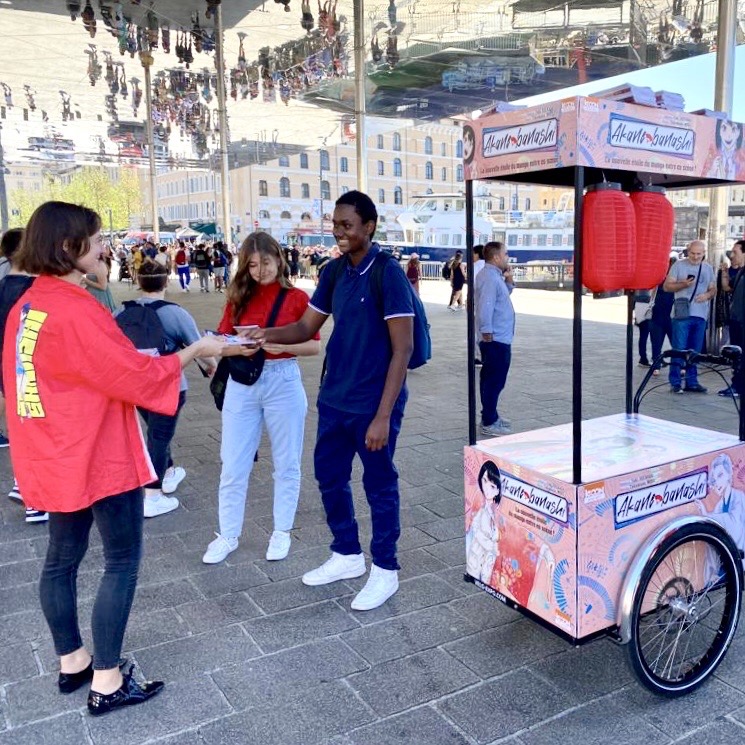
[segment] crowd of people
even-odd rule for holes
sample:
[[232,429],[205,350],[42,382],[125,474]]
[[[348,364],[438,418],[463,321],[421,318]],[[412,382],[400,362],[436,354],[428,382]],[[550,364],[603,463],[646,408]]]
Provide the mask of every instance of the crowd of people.
[[[8,274],[0,283],[0,319],[3,388],[11,461],[24,504],[49,520],[49,543],[40,581],[40,602],[60,663],[58,690],[64,695],[89,685],[88,710],[94,716],[146,701],[163,689],[163,681],[138,682],[120,656],[142,556],[143,522],[179,508],[178,498],[170,496],[188,474],[172,462],[171,445],[186,398],[185,366],[197,360],[206,375],[225,383],[221,397],[221,470],[215,503],[219,530],[203,556],[204,564],[219,564],[237,547],[250,494],[250,475],[264,425],[269,433],[274,467],[274,524],[265,555],[268,561],[280,561],[289,555],[301,483],[301,463],[307,403],[297,358],[319,354],[321,326],[334,316],[319,394],[314,469],[332,538],[330,559],[302,576],[303,584],[317,586],[364,575],[368,568],[359,538],[350,482],[354,457],[360,457],[372,524],[368,581],[350,603],[355,612],[376,609],[398,591],[399,488],[394,453],[407,399],[406,370],[414,345],[414,287],[397,261],[375,261],[382,251],[373,240],[378,212],[369,196],[353,190],[338,198],[333,215],[336,255],[333,271],[321,270],[313,297],[292,286],[292,257],[268,233],[249,234],[234,258],[223,313],[215,334],[201,335],[187,310],[163,298],[169,275],[175,267],[184,290],[190,286],[182,266],[208,272],[176,247],[167,263],[153,244],[133,250],[126,260],[142,293],[113,312],[105,296],[110,254],[101,235],[101,219],[93,210],[62,202],[46,202],[35,211],[25,229],[2,239]],[[93,650],[87,650],[80,635],[76,581],[94,522],[103,540],[103,570],[92,613]],[[363,302],[370,292],[380,292],[380,303]],[[210,259],[214,275],[215,245]]]

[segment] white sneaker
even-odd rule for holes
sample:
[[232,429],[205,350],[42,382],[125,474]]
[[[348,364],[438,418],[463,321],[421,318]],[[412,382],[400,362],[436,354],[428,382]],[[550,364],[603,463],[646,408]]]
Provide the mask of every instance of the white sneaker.
[[496,422],[490,425],[482,425],[480,429],[481,433],[490,436],[498,436],[509,435],[512,431],[510,427],[500,419]]
[[179,466],[171,466],[166,471],[163,477],[161,490],[165,494],[169,494],[174,492],[186,475],[185,469]]
[[303,584],[310,586],[316,586],[328,584],[339,580],[355,578],[363,575],[366,570],[364,554],[342,555],[332,551],[331,557],[321,566],[303,575],[302,580]]
[[381,605],[397,592],[399,586],[397,570],[386,570],[372,564],[368,580],[363,589],[356,595],[351,604],[351,609],[362,611],[374,609]]
[[218,533],[216,533],[217,538],[210,543],[202,559],[203,563],[210,564],[216,564],[221,562],[232,552],[238,548],[238,538],[225,538]]
[[23,502],[19,489],[17,480],[14,479],[14,483],[12,488],[8,493],[8,497],[12,500],[20,504],[23,504]]
[[271,561],[283,560],[288,555],[291,543],[291,534],[287,531],[279,531],[275,530],[271,535],[266,554],[266,560]]
[[165,514],[178,508],[179,504],[179,500],[174,497],[166,497],[160,490],[152,489],[146,489],[144,501],[144,518],[150,518]]

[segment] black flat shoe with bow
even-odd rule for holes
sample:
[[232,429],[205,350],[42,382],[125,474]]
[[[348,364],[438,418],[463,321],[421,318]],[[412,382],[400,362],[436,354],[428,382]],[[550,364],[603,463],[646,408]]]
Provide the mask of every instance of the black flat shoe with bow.
[[[58,687],[61,694],[70,694],[87,684],[91,682],[93,675],[93,662],[92,659],[88,666],[84,669],[76,673],[64,673],[60,672],[58,678]],[[119,668],[123,669],[128,661],[126,657],[119,660]]]
[[90,690],[87,704],[89,713],[93,716],[100,716],[120,707],[136,705],[144,702],[156,695],[163,689],[165,684],[161,681],[139,683],[131,676],[135,666],[131,666],[128,672],[124,674],[122,686],[112,694],[103,694]]

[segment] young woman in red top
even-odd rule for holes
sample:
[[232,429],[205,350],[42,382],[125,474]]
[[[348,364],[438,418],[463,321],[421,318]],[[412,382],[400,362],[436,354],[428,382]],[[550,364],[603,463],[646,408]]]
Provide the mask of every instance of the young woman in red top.
[[[315,338],[299,344],[265,344],[263,348],[266,358],[261,376],[254,385],[244,385],[231,377],[228,381],[222,412],[221,472],[219,488],[219,534],[209,545],[202,561],[208,564],[218,564],[237,548],[243,525],[249,479],[264,423],[270,438],[274,468],[274,528],[266,554],[268,560],[283,560],[288,554],[300,487],[300,469],[307,402],[296,357],[316,355],[320,348],[318,333]],[[285,291],[274,326],[288,325],[301,319],[308,305],[308,297],[304,291],[292,287],[286,275],[287,264],[279,244],[268,233],[256,232],[246,238],[240,249],[237,271],[227,291],[227,303],[218,329],[220,333],[234,334],[243,326],[255,325],[265,327],[281,289]]]
[[[209,336],[170,356],[152,357],[139,353],[119,329],[110,312],[81,287],[81,277],[96,272],[105,259],[98,214],[86,208],[61,202],[46,202],[35,211],[30,220],[17,258],[18,270],[39,276],[9,311],[3,343],[2,368],[13,469],[28,506],[49,512],[49,544],[40,584],[41,605],[60,658],[59,691],[67,694],[91,682],[88,709],[93,716],[147,700],[163,688],[163,682],[137,684],[130,671],[122,675],[119,664],[122,642],[134,594],[142,550],[143,486],[156,477],[144,444],[135,406],[168,414],[176,413],[182,368],[195,358],[220,355],[225,343]],[[79,565],[86,554],[90,530],[94,521],[101,535],[105,566],[92,612],[93,659],[83,645],[78,624],[76,582]]]

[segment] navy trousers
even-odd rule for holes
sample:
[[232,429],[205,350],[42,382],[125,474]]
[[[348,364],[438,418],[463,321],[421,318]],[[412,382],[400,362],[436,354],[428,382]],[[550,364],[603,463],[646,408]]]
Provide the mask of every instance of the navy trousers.
[[372,537],[370,548],[373,563],[384,570],[400,569],[396,556],[396,545],[400,534],[398,474],[393,461],[396,443],[401,427],[406,399],[405,395],[400,397],[391,415],[388,445],[379,451],[371,452],[365,447],[365,434],[375,414],[352,414],[318,403],[318,430],[314,456],[315,474],[320,489],[328,525],[333,536],[331,551],[344,555],[360,554],[361,550],[350,482],[354,455],[359,456],[363,466],[363,485],[371,513]]
[[498,399],[505,386],[511,360],[511,345],[495,341],[489,342],[480,341],[479,345],[481,352],[482,365],[480,375],[480,395],[482,407],[482,422],[483,426],[489,426],[498,421]]

